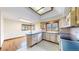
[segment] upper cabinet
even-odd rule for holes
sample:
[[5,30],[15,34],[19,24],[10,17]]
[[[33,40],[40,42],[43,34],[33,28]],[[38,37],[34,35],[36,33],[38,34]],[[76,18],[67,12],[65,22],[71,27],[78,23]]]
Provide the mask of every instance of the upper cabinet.
[[65,17],[59,21],[59,24],[60,28],[70,27],[74,26],[78,26],[79,22],[79,16],[78,18],[79,14],[79,8],[75,7],[73,7],[72,9],[71,7],[69,14]]
[[76,21],[78,26],[79,24],[79,7],[77,7],[77,20]]
[[42,22],[41,21],[40,26],[42,30],[46,30],[46,23],[44,22]]

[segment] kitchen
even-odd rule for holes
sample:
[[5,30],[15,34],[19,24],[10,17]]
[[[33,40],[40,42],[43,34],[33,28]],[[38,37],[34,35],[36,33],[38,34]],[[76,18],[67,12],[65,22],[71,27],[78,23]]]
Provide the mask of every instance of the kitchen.
[[[3,21],[1,26],[1,31],[2,29],[1,34],[2,32],[1,37],[1,46],[0,46],[2,51],[23,51],[21,50],[26,51],[42,51],[40,50],[45,51],[64,51],[62,50],[66,51],[66,47],[62,47],[64,46],[68,46],[64,44],[66,42],[62,40],[66,38],[62,38],[65,36],[67,36],[67,39],[69,35],[72,34],[79,39],[78,34],[79,36],[79,26],[78,28],[79,22],[78,17],[79,13],[79,9],[75,7],[74,8],[64,7],[40,7],[35,9],[34,7],[15,7],[17,8],[9,7],[2,7],[4,8],[0,8],[1,16],[1,20]],[[43,9],[44,9],[44,11],[39,11]],[[65,35],[63,34],[66,33]],[[77,49],[79,50],[78,47]],[[73,50],[72,48],[71,50]]]

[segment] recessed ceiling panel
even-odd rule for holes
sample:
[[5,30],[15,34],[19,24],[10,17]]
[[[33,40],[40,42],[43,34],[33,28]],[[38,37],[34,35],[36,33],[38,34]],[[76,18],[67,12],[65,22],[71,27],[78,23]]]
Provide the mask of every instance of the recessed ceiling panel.
[[46,14],[47,13],[53,10],[53,7],[31,7],[32,11],[33,10],[40,15]]
[[42,14],[47,12],[51,10],[51,8],[50,7],[47,7],[43,8],[41,10],[37,11],[39,14]]

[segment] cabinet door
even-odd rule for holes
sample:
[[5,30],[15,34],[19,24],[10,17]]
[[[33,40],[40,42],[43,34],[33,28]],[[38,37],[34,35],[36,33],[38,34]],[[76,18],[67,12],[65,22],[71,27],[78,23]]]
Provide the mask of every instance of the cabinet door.
[[39,43],[42,39],[42,33],[39,33],[38,36],[38,41]]
[[[76,9],[74,8],[73,7],[71,11],[66,17],[66,18],[61,19],[59,22],[60,28],[62,28],[74,26],[76,25]],[[79,12],[79,11],[78,10],[78,12]]]
[[42,22],[41,24],[40,22],[40,26],[42,30],[46,30],[46,23]]
[[79,7],[77,7],[77,20],[76,21],[79,26]]
[[52,34],[51,32],[50,37],[50,41],[55,42],[57,41],[56,34]]
[[32,35],[32,45],[38,42],[38,35]]
[[70,20],[71,20],[70,23],[71,21],[71,26],[75,26],[76,24],[76,10],[74,10],[73,12],[72,10],[70,17],[71,15]]
[[50,40],[50,34],[48,33],[46,33],[46,40]]
[[42,39],[46,39],[46,33],[44,31],[42,34]]
[[25,36],[27,37],[27,45],[29,48],[32,44],[32,36],[30,35]]
[[63,18],[59,20],[59,28],[64,28],[65,26],[65,22],[66,24],[65,20],[67,19]]

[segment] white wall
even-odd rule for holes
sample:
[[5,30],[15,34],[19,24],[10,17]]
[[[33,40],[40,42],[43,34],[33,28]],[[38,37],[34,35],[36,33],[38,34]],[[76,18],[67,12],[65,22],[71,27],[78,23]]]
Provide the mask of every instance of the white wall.
[[1,46],[1,9],[0,11],[0,48]]
[[2,46],[4,39],[4,23],[2,11],[0,16],[1,18],[0,17],[1,23],[1,46]]
[[21,36],[25,36],[25,34],[21,29],[21,27],[22,29],[21,24],[28,24],[23,22],[17,21],[16,21],[8,19],[4,19],[4,39],[7,39],[16,37]]

